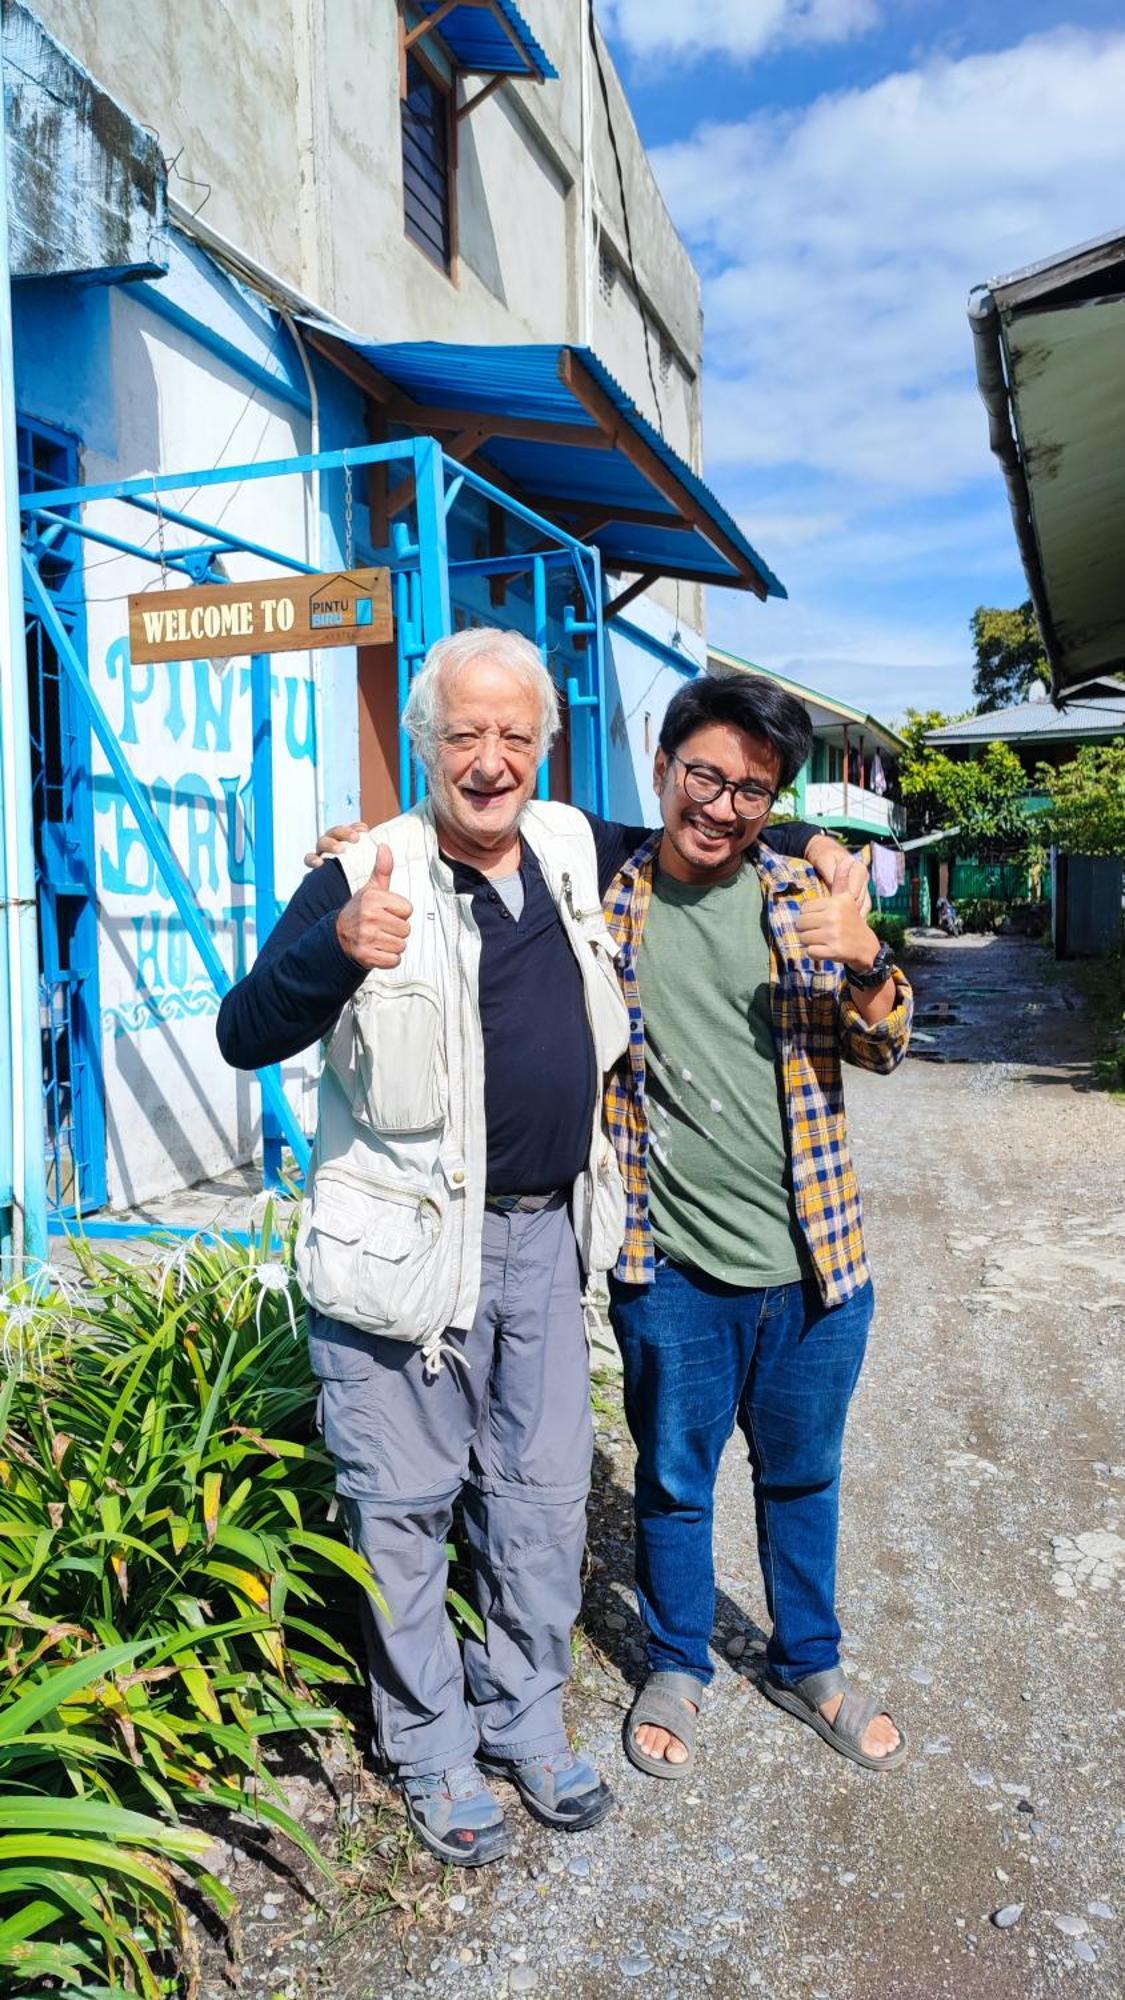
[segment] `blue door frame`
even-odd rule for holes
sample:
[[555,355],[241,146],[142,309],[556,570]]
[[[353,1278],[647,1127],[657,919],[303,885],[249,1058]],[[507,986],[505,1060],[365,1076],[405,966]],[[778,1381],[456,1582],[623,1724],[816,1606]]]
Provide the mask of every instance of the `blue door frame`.
[[[90,725],[44,622],[27,603],[26,643],[39,949],[39,981],[46,1186],[49,1205],[58,1216],[74,1218],[103,1206],[106,1199],[106,1138],[101,1042]],[[17,417],[17,450],[21,487],[45,496],[72,485],[78,471],[79,439],[38,422]],[[80,540],[70,534],[57,541],[41,578],[78,653],[86,654]]]
[[[26,491],[20,503],[25,523],[24,571],[29,608],[57,655],[70,698],[90,737],[96,737],[166,889],[219,997],[232,985],[207,925],[144,789],[135,779],[89,678],[82,644],[51,592],[52,569],[81,537],[150,563],[164,562],[188,582],[217,581],[211,567],[224,553],[252,553],[294,572],[311,573],[312,566],[283,552],[250,542],[200,517],[179,512],[163,496],[262,479],[339,472],[383,462],[409,484],[407,519],[394,522],[390,548],[362,552],[367,563],[386,563],[393,571],[400,714],[413,676],[433,643],[451,632],[451,578],[528,571],[532,576],[535,640],[548,667],[547,577],[560,564],[575,580],[577,602],[566,610],[563,633],[584,643],[563,689],[574,720],[582,722],[589,802],[599,813],[606,811],[608,775],[602,575],[599,550],[577,540],[445,454],[434,438],[416,437],[399,442],[101,484]],[[269,657],[260,655],[251,666],[253,753],[251,780],[255,838],[255,903],[259,950],[278,913],[272,851],[272,734]],[[450,562],[447,523],[459,497],[465,491],[479,495],[533,530],[535,546],[525,553]],[[310,1149],[274,1068],[259,1071],[266,1184],[280,1179],[282,1143],[288,1144],[299,1174],[306,1170]],[[200,539],[158,554],[149,543],[124,539],[94,526],[84,511],[102,501],[125,502],[145,516],[159,515]],[[403,734],[400,738],[400,798],[404,809],[425,795],[425,780]],[[89,1234],[147,1233],[148,1226],[95,1218],[82,1224]],[[60,1207],[42,1220],[53,1234],[65,1229],[67,1210]],[[100,1094],[104,1199],[104,1099]],[[540,773],[540,793],[546,793],[546,768]]]

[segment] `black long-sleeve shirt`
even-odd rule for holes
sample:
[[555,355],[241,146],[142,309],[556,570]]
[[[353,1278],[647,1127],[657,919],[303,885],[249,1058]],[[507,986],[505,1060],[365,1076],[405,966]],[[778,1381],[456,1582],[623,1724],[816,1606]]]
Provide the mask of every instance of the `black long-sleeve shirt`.
[[[585,1163],[596,1085],[581,976],[534,856],[525,845],[520,868],[526,902],[518,924],[486,878],[467,864],[451,862],[456,890],[473,896],[473,912],[481,933],[479,988],[485,1059],[485,1101],[489,1191],[499,1194],[544,1192],[572,1181]],[[305,875],[249,972],[221,1002],[217,1025],[218,1044],[227,1063],[254,1070],[290,1058],[325,1036],[368,973],[342,949],[335,920],[351,893],[342,867],[333,859]],[[594,834],[601,895],[651,829],[624,826],[586,813]],[[765,841],[781,852],[802,854],[816,829],[797,823],[769,828]]]

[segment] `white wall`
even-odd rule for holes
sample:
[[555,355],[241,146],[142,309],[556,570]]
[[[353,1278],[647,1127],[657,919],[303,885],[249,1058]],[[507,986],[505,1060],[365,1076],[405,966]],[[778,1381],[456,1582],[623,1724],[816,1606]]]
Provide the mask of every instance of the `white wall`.
[[[175,160],[168,189],[222,233],[345,322],[374,338],[509,343],[590,341],[644,413],[697,470],[701,464],[700,375],[702,332],[699,279],[665,207],[608,51],[600,43],[628,205],[644,315],[629,274],[617,170],[598,81],[585,52],[588,0],[521,0],[522,10],[560,75],[543,86],[512,80],[460,124],[457,184],[460,256],[452,277],[437,269],[404,234],[399,99],[399,18],[395,0],[197,0],[186,9],[170,0],[34,0],[46,25],[138,119],[158,131],[164,156]],[[621,276],[611,302],[602,301],[591,243],[599,230]],[[681,590],[681,617],[702,626],[702,594],[686,584]],[[646,321],[657,394],[652,393],[644,332]],[[592,163],[593,206],[588,207],[586,162]],[[665,380],[659,362],[662,341],[670,358]],[[472,95],[480,79],[459,86]]]
[[607,627],[607,690],[609,749],[609,792],[612,818],[629,823],[658,825],[659,813],[652,783],[653,760],[664,710],[677,691],[705,665],[706,649],[698,634],[646,595],[629,606],[624,623],[639,629],[683,661],[686,673],[627,633],[619,622]]
[[[225,1067],[216,1046],[214,991],[99,751],[93,769],[110,1204],[133,1203],[214,1174],[250,1154],[258,1113],[258,1087]],[[255,956],[253,859],[246,823],[251,753],[249,662],[236,659],[220,674],[208,662],[129,665],[125,595],[132,590],[161,591],[159,570],[88,543],[87,550],[87,636],[90,677],[135,775],[147,789],[232,976]],[[309,449],[308,418],[245,380],[122,288],[111,293],[108,377],[113,400],[112,448],[87,450],[83,471],[91,484],[131,477],[151,469],[198,468],[292,455]],[[302,874],[302,856],[316,832],[315,715],[309,656],[275,655],[273,696],[276,880],[283,903]],[[167,503],[304,559],[314,559],[304,482],[293,476],[169,495]],[[156,523],[119,502],[89,508],[86,518],[107,532],[157,545]],[[285,1066],[289,1095],[309,1125],[313,1064],[306,1058]],[[226,562],[231,577],[251,579],[279,572],[260,558],[233,553]],[[221,325],[226,302],[217,283],[210,317]],[[189,538],[169,522],[164,529],[169,549]]]

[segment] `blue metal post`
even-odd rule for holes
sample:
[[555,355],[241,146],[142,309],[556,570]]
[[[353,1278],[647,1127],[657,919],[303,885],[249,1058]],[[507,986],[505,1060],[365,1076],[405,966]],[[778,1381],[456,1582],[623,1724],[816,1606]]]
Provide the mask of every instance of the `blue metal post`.
[[[272,661],[269,655],[254,655],[251,662],[253,846],[255,895],[256,953],[260,953],[277,919],[271,694]],[[263,1173],[265,1186],[275,1188],[281,1184],[282,1138],[280,1126],[263,1092],[262,1113]],[[279,1093],[283,1090],[280,1071],[276,1066],[272,1072]]]
[[[413,440],[418,562],[416,586],[412,581],[413,632],[423,658],[437,640],[450,634],[453,628],[450,603],[444,454],[434,438],[422,437]],[[413,792],[419,797],[426,796],[425,772],[415,759],[413,770]]]
[[[0,1059],[0,1251],[17,1258],[46,1256],[47,1220],[44,1107],[39,1016],[37,919],[26,660],[20,562],[14,361],[11,315],[7,164],[3,115],[0,110],[0,737],[0,905],[0,976],[5,1000]],[[0,107],[3,102],[3,64],[0,58]]]
[[[595,747],[596,793],[595,810],[604,816],[609,810],[608,785],[609,758],[608,753],[608,724],[605,679],[605,644],[601,553],[596,545],[589,545],[588,554],[593,574],[590,580],[595,630],[593,637],[591,668],[592,692],[595,698],[592,720]],[[584,577],[581,561],[578,566]]]
[[420,637],[427,651],[440,638],[448,635],[452,628],[448,573],[448,554],[443,453],[434,438],[420,437],[413,441],[414,453],[415,499],[421,592]]
[[[546,566],[542,557],[538,555],[533,560],[533,594],[535,642],[545,669],[549,671],[548,644],[547,580]],[[539,768],[537,782],[537,796],[544,801],[550,797],[550,781],[549,758],[544,758]]]
[[[23,560],[28,592],[82,703],[114,777],[136,819],[153,860],[217,993],[224,996],[232,984],[164,831],[146,795],[137,782],[90,681],[84,665],[31,558],[25,553]],[[264,1101],[268,1101],[302,1173],[307,1168],[310,1148],[273,1070],[258,1071]]]

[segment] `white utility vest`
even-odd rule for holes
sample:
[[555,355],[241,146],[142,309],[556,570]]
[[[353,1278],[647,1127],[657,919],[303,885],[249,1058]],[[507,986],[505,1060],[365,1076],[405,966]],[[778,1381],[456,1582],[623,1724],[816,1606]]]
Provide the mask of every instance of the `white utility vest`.
[[[395,857],[391,889],[412,903],[410,935],[398,966],[369,973],[326,1040],[316,1137],[296,1246],[296,1275],[312,1306],[363,1331],[420,1344],[439,1366],[443,1330],[471,1326],[479,1294],[486,1165],[484,1058],[478,983],[480,936],[468,894],[458,894],[440,852],[430,805],[427,801],[369,832],[337,856],[354,894],[370,880],[380,843]],[[629,1022],[614,968],[616,948],[602,917],[593,833],[582,813],[561,803],[534,802],[526,806],[519,829],[538,861],[581,973],[599,1077],[586,1167],[572,1187],[572,1217],[587,1282],[593,1285],[616,1263],[624,1231],[625,1198],[613,1147],[601,1133],[602,1078],[628,1045]]]

